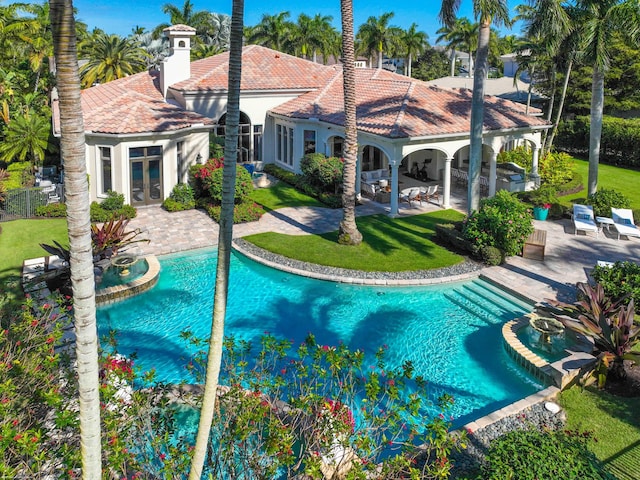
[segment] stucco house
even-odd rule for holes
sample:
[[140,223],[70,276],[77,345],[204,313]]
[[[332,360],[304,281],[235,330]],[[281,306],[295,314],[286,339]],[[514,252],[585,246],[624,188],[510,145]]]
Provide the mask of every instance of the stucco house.
[[[209,154],[208,139],[211,130],[224,137],[227,87],[228,52],[190,63],[190,41],[196,30],[186,25],[175,25],[164,30],[170,40],[171,54],[157,71],[145,72],[83,90],[82,105],[86,135],[86,154],[92,200],[103,198],[109,189],[123,193],[127,202],[135,206],[158,203],[168,196],[175,184],[186,181],[188,166],[207,159]],[[429,178],[442,182],[443,206],[449,205],[451,167],[464,169],[468,162],[471,101],[471,91],[431,87],[423,82],[383,70],[358,68],[356,78],[358,129],[358,190],[362,171],[382,169],[389,173],[391,189],[391,214],[397,213],[399,174],[410,170],[416,164],[427,169]],[[341,65],[326,66],[256,45],[244,46],[240,103],[241,115],[238,162],[273,163],[295,172],[299,172],[299,163],[305,153],[314,152],[342,156],[344,121]],[[483,168],[490,181],[489,194],[494,194],[496,186],[496,157],[500,150],[516,142],[528,141],[532,149],[536,169],[541,132],[550,126],[544,119],[525,114],[523,105],[487,95],[485,104]]]

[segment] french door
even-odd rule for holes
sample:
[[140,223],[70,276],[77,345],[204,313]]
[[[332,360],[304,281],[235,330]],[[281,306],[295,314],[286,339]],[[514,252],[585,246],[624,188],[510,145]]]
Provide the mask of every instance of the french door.
[[149,205],[161,203],[163,199],[162,178],[162,147],[140,147],[129,149],[130,166],[131,176],[131,204],[134,206]]

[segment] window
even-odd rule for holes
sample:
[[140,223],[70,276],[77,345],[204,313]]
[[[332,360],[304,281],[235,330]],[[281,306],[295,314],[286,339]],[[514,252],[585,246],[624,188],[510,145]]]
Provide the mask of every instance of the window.
[[180,141],[176,143],[177,154],[176,152],[177,162],[177,179],[178,183],[183,183],[184,173],[184,162],[183,153],[184,141]]
[[304,155],[316,153],[316,132],[312,130],[304,130]]
[[99,147],[99,153],[100,157],[99,162],[99,170],[100,180],[99,184],[100,190],[99,194],[106,194],[110,190],[112,190],[112,160],[111,147]]
[[262,160],[262,143],[263,129],[262,125],[254,125],[253,132],[253,160],[258,162]]
[[289,166],[293,166],[294,146],[294,129],[280,125],[276,125],[276,160]]
[[343,158],[344,140],[342,137],[335,137],[333,138],[332,149],[332,156],[339,158]]

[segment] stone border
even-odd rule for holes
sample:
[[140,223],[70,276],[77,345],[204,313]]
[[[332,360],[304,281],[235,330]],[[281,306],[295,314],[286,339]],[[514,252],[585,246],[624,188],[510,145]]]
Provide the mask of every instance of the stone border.
[[518,331],[526,327],[529,323],[529,319],[537,314],[533,313],[510,321],[503,325],[502,332],[505,347],[510,356],[524,368],[538,379],[548,384],[553,384],[561,389],[564,389],[593,368],[597,359],[585,350],[591,351],[591,345],[581,338],[577,338],[578,342],[575,350],[566,350],[568,356],[553,362],[549,362],[533,352],[524,345],[517,336]]
[[256,262],[275,269],[298,275],[321,280],[343,283],[364,285],[413,286],[439,284],[467,280],[478,277],[484,265],[467,259],[461,264],[437,269],[400,272],[369,272],[317,265],[288,258],[260,248],[240,238],[235,238],[232,245],[235,251]]
[[144,275],[137,279],[122,285],[119,285],[96,290],[96,305],[104,305],[114,303],[146,291],[155,286],[159,278],[160,266],[158,259],[155,255],[148,255],[142,258],[148,262],[148,270]]

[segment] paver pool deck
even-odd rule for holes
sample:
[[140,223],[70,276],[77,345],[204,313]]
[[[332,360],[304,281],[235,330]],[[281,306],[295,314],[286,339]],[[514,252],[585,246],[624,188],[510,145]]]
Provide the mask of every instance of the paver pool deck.
[[[551,221],[535,221],[535,228],[548,231],[544,261],[511,256],[503,266],[483,268],[482,274],[497,283],[535,302],[553,299],[572,301],[575,297],[575,283],[588,280],[589,273],[597,261],[639,260],[640,256],[640,238],[627,239],[623,237],[619,240],[605,229],[597,237],[594,233],[574,235],[572,220],[564,219]],[[137,245],[137,253],[159,255],[198,248],[216,246],[218,242],[218,226],[205,212],[197,210],[169,213],[158,206],[139,208],[137,217],[130,222],[129,228],[140,228],[151,242]],[[293,235],[300,235],[325,232],[337,229],[343,210],[314,207],[296,207],[279,209],[265,214],[259,221],[234,226],[234,238],[270,231]],[[356,209],[357,216],[388,212],[388,206],[372,202],[367,202]],[[413,215],[442,208],[434,204],[415,205],[411,207],[403,205],[400,210],[400,216]],[[461,202],[454,203],[453,207],[460,210]]]

